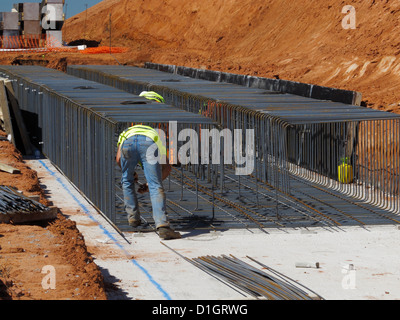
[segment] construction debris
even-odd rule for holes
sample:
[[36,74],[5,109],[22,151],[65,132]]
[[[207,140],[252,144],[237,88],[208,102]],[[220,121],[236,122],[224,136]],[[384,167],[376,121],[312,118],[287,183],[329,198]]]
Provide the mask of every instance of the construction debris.
[[20,172],[20,170],[6,164],[2,163],[0,163],[0,170],[6,172],[13,174],[21,173]]
[[314,263],[304,262],[296,262],[295,264],[296,268],[318,268],[316,269],[320,268],[320,266],[319,262]]
[[45,220],[55,219],[59,210],[55,207],[48,207],[38,202],[23,195],[14,189],[6,186],[0,186],[0,223],[14,223],[14,224]]

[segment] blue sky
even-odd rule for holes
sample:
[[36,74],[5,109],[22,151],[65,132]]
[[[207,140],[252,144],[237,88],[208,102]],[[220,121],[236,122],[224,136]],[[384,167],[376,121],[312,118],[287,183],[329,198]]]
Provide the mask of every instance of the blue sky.
[[[67,7],[64,7],[64,13],[66,8],[67,8],[67,18],[68,18],[77,14],[85,10],[86,8],[86,3],[88,6],[88,8],[102,1],[100,0],[65,0],[65,5],[66,3]],[[14,3],[35,2],[41,3],[41,0],[0,0],[0,12],[7,12],[11,11],[12,8]]]

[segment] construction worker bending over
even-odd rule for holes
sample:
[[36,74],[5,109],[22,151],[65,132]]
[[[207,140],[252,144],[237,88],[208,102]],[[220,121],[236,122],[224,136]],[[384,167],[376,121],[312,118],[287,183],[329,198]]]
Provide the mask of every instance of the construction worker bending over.
[[171,168],[169,164],[161,164],[153,159],[147,159],[147,152],[150,147],[154,147],[156,157],[166,157],[166,150],[162,143],[157,131],[150,127],[141,125],[136,125],[127,129],[120,134],[118,142],[118,150],[116,160],[122,171],[122,176],[121,180],[124,198],[125,209],[128,215],[128,222],[130,226],[137,227],[141,225],[140,215],[137,197],[135,187],[135,181],[137,181],[137,176],[135,170],[138,163],[143,167],[145,177],[147,181],[147,185],[139,187],[138,192],[143,193],[149,190],[153,211],[153,216],[159,236],[164,240],[181,238],[180,233],[171,229],[166,214],[166,198],[162,182],[169,175]]
[[[148,126],[136,125],[127,129],[120,134],[118,142],[118,150],[116,160],[122,171],[122,176],[121,180],[124,198],[125,209],[128,215],[128,222],[130,226],[137,227],[141,225],[140,215],[137,197],[135,189],[135,184],[137,177],[135,170],[138,163],[142,166],[147,183],[139,187],[138,192],[143,193],[149,191],[153,210],[153,216],[159,236],[164,240],[181,238],[181,234],[171,229],[166,214],[166,197],[162,183],[168,176],[172,167],[168,164],[162,164],[157,161],[148,161],[147,156],[147,150],[151,147],[156,148],[155,157],[166,159],[166,149],[161,140],[156,130]],[[139,96],[162,103],[165,102],[163,97],[157,93],[144,91]]]

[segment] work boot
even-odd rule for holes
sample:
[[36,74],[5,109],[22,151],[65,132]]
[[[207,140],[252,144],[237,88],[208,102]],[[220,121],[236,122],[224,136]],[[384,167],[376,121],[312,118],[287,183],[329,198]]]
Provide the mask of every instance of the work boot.
[[129,226],[136,228],[137,227],[141,225],[141,220],[139,220],[129,219],[128,222]]
[[164,240],[176,239],[180,239],[181,238],[181,234],[180,233],[173,230],[169,227],[161,227],[157,229],[159,234],[159,237]]

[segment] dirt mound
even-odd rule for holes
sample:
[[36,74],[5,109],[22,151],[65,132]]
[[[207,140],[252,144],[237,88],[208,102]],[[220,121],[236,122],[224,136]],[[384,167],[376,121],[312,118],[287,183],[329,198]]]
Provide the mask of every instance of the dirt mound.
[[309,83],[360,91],[367,106],[399,112],[400,39],[397,35],[400,27],[400,2],[367,0],[355,0],[350,3],[355,9],[356,29],[344,29],[341,21],[348,15],[341,12],[346,3],[340,0],[317,1],[261,0],[194,0],[190,1],[172,0],[105,0],[88,10],[87,29],[83,30],[85,12],[75,16],[68,20],[65,26],[67,32],[66,41],[83,38],[99,41],[101,45],[109,45],[109,14],[112,18],[112,46],[130,47],[131,52],[118,60],[139,63],[145,61],[164,63],[270,77],[277,75],[282,79],[294,80]]
[[[103,277],[98,267],[87,252],[83,237],[77,229],[75,224],[61,215],[48,226],[32,225],[16,225],[0,224],[0,300],[107,300],[103,282]],[[54,278],[54,286],[50,286],[50,270],[53,270]]]
[[[0,141],[0,154],[1,162],[18,169],[21,173],[11,174],[7,172],[0,171],[0,185],[10,186],[19,190],[23,192],[27,196],[35,196],[35,195],[40,197],[40,202],[45,205],[50,205],[49,201],[45,197],[44,193],[40,186],[38,177],[36,172],[32,170],[25,164],[23,160],[22,155],[10,142],[6,141]],[[6,136],[5,132],[0,129],[0,136]]]
[[[32,223],[24,225],[0,224],[0,300],[60,300],[67,299],[80,300],[107,299],[104,286],[103,277],[100,270],[87,250],[83,236],[76,227],[76,223],[59,214],[57,219],[49,224],[45,222]],[[39,196],[40,202],[45,205],[52,205],[46,198],[45,192],[41,187],[37,172],[28,167],[19,151],[8,141],[0,141],[0,156],[1,162],[20,170],[20,173],[11,174],[7,172],[0,171],[0,185],[7,185],[18,189],[26,196]],[[55,288],[47,288],[45,280],[48,265],[55,269]],[[0,135],[5,136],[4,132],[0,130]]]

